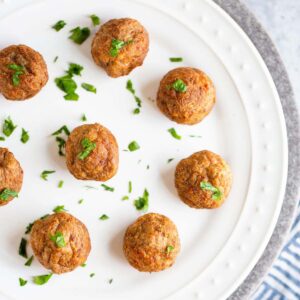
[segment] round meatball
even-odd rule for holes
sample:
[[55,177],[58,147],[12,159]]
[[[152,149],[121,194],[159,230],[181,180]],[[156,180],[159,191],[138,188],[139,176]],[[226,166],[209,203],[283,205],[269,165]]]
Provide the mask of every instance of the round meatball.
[[30,243],[33,250],[34,254],[42,265],[46,268],[51,270],[54,273],[59,274],[69,272],[86,262],[91,249],[89,233],[85,225],[80,221],[68,213],[62,212],[60,213],[56,213],[35,221],[31,230]]
[[132,266],[141,272],[156,272],[161,271],[172,266],[180,250],[180,241],[177,229],[174,223],[168,218],[166,216],[154,213],[149,213],[138,218],[133,224],[128,227],[124,237],[123,250],[126,257],[131,266]]
[[96,64],[104,68],[108,75],[112,77],[120,77],[128,74],[135,68],[142,65],[149,49],[149,37],[147,32],[143,26],[136,20],[128,18],[124,18],[120,19],[113,19],[101,26],[94,39],[92,45],[92,55]]
[[232,174],[229,165],[218,154],[205,150],[193,154],[187,158],[180,161],[176,167],[175,178],[175,185],[182,201],[193,208],[217,208],[221,206],[227,197],[230,191],[232,183]]
[[23,181],[23,171],[19,163],[14,156],[8,149],[4,148],[0,148],[0,206],[6,205],[15,197],[17,197],[21,189]]
[[36,95],[46,84],[48,80],[48,75],[47,66],[41,54],[26,45],[12,45],[0,51],[0,93],[2,93],[4,97],[10,100],[26,100]]
[[66,161],[69,171],[78,179],[85,180],[106,181],[113,177],[117,172],[119,160],[118,147],[117,141],[111,132],[103,126],[97,124],[88,124],[77,127],[71,133],[66,143]]
[[157,96],[157,104],[160,110],[171,120],[181,124],[192,125],[198,123],[206,117],[212,109],[216,101],[216,92],[212,81],[205,73],[195,68],[181,67],[183,68],[177,68],[167,73],[161,81]]

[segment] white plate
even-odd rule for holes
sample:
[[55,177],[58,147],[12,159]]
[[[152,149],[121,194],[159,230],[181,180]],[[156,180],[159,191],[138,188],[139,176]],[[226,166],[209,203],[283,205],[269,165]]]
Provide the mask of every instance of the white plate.
[[[118,0],[102,1],[58,0],[41,1],[15,12],[0,21],[0,47],[21,43],[28,44],[42,53],[47,62],[50,75],[50,82],[35,99],[19,103],[0,100],[0,115],[2,119],[9,115],[19,126],[14,135],[1,145],[9,147],[20,161],[25,171],[25,178],[21,196],[0,210],[1,259],[0,288],[4,299],[121,299],[224,299],[232,293],[248,274],[261,255],[275,226],[282,202],[287,170],[287,146],[285,125],[278,95],[266,67],[252,44],[233,20],[211,1],[138,1]],[[86,267],[62,276],[55,276],[42,288],[31,283],[19,288],[18,277],[30,280],[30,276],[48,273],[35,261],[30,268],[24,267],[24,259],[16,254],[18,246],[27,224],[62,204],[73,214],[85,223],[90,231],[93,248]],[[107,184],[116,187],[115,193],[103,191],[98,183],[77,181],[68,173],[63,159],[58,156],[55,140],[50,134],[64,124],[72,128],[81,124],[80,117],[85,112],[89,122],[98,122],[109,128],[116,135],[121,151],[134,139],[141,145],[141,150],[132,153],[120,151],[120,172]],[[98,14],[104,22],[112,18],[133,17],[141,21],[150,33],[151,49],[143,67],[136,69],[130,76],[117,79],[110,78],[92,62],[90,51],[91,38],[80,47],[68,40],[69,30],[77,26],[91,26],[88,14]],[[182,250],[175,265],[171,269],[155,274],[139,273],[128,265],[122,253],[122,240],[125,228],[139,216],[131,201],[142,194],[144,187],[150,191],[150,211],[162,213],[170,217],[178,226],[182,244]],[[201,124],[191,127],[178,125],[165,118],[149,98],[154,100],[160,79],[168,70],[182,65],[198,67],[210,75],[217,87],[217,104],[213,111]],[[208,149],[220,154],[229,162],[235,176],[231,195],[221,209],[214,210],[194,210],[183,204],[177,197],[173,182],[174,169],[179,160],[201,149]],[[80,102],[66,102],[53,82],[54,78],[63,74],[69,62],[77,62],[85,67],[82,78],[76,78],[78,83],[87,82],[94,84],[98,90],[97,96],[80,89]],[[135,105],[132,97],[125,88],[128,78],[132,79],[138,95],[144,100],[141,115],[134,116],[131,112]],[[26,146],[19,142],[21,126],[29,130],[31,138]],[[49,27],[61,18],[69,24],[59,34]],[[121,202],[121,197],[127,194],[128,180],[133,180],[133,191],[130,202]],[[41,180],[39,175],[45,169],[56,170],[47,183]],[[166,130],[173,127],[184,137],[181,141],[174,140]],[[168,57],[184,56],[184,63],[176,64],[169,62]],[[104,213],[111,217],[103,223],[97,218]],[[57,184],[60,179],[65,181],[64,189],[58,189]],[[84,185],[98,186],[98,190],[85,190]],[[202,135],[202,138],[189,138],[190,134]],[[80,198],[86,199],[83,205],[77,204]],[[168,158],[176,158],[171,164],[167,164]],[[58,63],[53,63],[54,56],[59,56]],[[97,273],[93,278],[88,277],[91,272]],[[110,278],[114,279],[112,284],[107,284]]]

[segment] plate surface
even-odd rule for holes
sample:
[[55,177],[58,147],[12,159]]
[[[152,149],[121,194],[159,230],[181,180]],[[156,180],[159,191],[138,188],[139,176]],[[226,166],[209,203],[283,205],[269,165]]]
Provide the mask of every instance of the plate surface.
[[[10,115],[19,126],[14,135],[3,144],[13,151],[25,170],[24,185],[20,197],[1,209],[1,221],[10,226],[1,226],[1,274],[1,292],[12,299],[65,297],[69,299],[114,299],[127,298],[161,299],[169,297],[173,299],[222,299],[229,295],[243,280],[260,256],[274,228],[282,202],[287,166],[287,148],[285,126],[278,96],[267,70],[251,43],[227,15],[209,1],[192,1],[184,4],[180,1],[166,1],[163,5],[157,1],[125,1],[93,1],[63,0],[59,1],[43,1],[16,12],[0,21],[1,48],[11,44],[24,43],[40,51],[48,63],[50,82],[35,99],[22,103],[13,103],[1,99],[1,118]],[[63,276],[54,276],[47,285],[40,287],[29,284],[23,288],[18,287],[18,277],[28,278],[46,271],[35,261],[31,268],[25,268],[23,259],[16,254],[19,242],[27,224],[61,204],[86,224],[91,234],[93,249],[86,266]],[[104,192],[96,183],[75,181],[67,171],[63,160],[58,156],[55,141],[50,134],[66,123],[71,129],[81,124],[80,118],[85,112],[89,122],[98,122],[111,129],[117,138],[121,150],[126,148],[130,141],[137,140],[142,149],[132,153],[120,151],[120,171],[108,184],[115,187],[115,193]],[[151,49],[143,67],[136,70],[127,78],[112,79],[92,63],[90,52],[91,38],[81,46],[74,45],[68,38],[68,31],[77,26],[91,26],[88,14],[98,14],[104,22],[112,18],[129,16],[139,19],[150,32]],[[142,274],[129,267],[122,254],[122,238],[126,227],[139,216],[131,201],[142,194],[144,187],[150,191],[150,211],[166,214],[177,224],[182,244],[182,251],[174,267],[159,274]],[[234,185],[229,198],[222,208],[214,211],[199,211],[188,208],[178,200],[173,183],[174,168],[180,159],[202,149],[209,149],[222,155],[231,165],[234,175]],[[212,113],[201,124],[192,127],[180,126],[167,120],[158,110],[153,102],[161,77],[169,70],[179,65],[194,66],[205,71],[213,80],[217,89],[218,102]],[[78,83],[88,82],[99,88],[96,96],[81,89],[79,103],[65,101],[53,82],[54,78],[63,74],[69,62],[77,62],[85,67],[82,78],[76,78]],[[135,105],[132,97],[125,88],[128,78],[132,79],[138,95],[144,100],[141,115],[134,116],[131,112]],[[31,140],[26,146],[19,142],[20,127],[30,130]],[[49,27],[59,19],[67,20],[68,26],[58,34]],[[46,183],[38,177],[44,169],[53,169],[57,171]],[[126,194],[129,179],[134,183],[130,202],[119,200]],[[173,140],[166,130],[173,127],[184,137],[181,141]],[[167,59],[172,56],[184,56],[184,64],[172,64]],[[105,212],[111,218],[101,223],[97,218]],[[66,182],[63,189],[57,189],[57,182],[62,179]],[[85,185],[93,185],[98,190],[86,190]],[[190,138],[190,134],[201,135],[203,138]],[[20,26],[13,26],[21,20],[27,20]],[[80,198],[86,199],[83,205],[77,204]],[[176,158],[171,164],[167,164],[168,158]],[[53,63],[54,56],[59,56],[58,63]],[[107,284],[110,278],[114,279],[113,284]],[[94,271],[95,277],[88,277]]]

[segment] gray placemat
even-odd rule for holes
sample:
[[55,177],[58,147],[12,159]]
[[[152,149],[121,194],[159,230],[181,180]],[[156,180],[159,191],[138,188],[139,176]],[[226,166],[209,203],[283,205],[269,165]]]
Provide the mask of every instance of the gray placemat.
[[274,232],[262,256],[252,271],[243,283],[229,298],[231,300],[240,300],[249,299],[255,291],[267,273],[270,267],[282,248],[292,223],[298,202],[300,181],[300,136],[299,117],[295,101],[291,84],[289,80],[287,72],[278,52],[271,39],[256,18],[240,0],[213,0],[219,5],[235,20],[250,38],[260,53],[266,64],[271,74],[276,86],[281,100],[287,128],[288,136],[289,156],[288,177],[283,206]]

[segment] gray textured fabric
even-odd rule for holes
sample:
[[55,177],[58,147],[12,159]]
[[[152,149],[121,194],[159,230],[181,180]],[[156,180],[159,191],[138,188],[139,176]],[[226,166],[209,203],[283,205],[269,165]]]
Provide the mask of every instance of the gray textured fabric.
[[231,300],[240,300],[249,299],[263,279],[275,259],[281,250],[291,226],[298,201],[300,181],[300,136],[299,117],[294,99],[293,91],[288,76],[287,72],[279,55],[271,39],[257,20],[244,4],[237,0],[213,0],[219,5],[235,20],[251,39],[263,58],[271,74],[276,86],[281,100],[288,132],[289,156],[288,179],[283,206],[274,232],[264,253],[250,274],[243,283],[229,298]]

